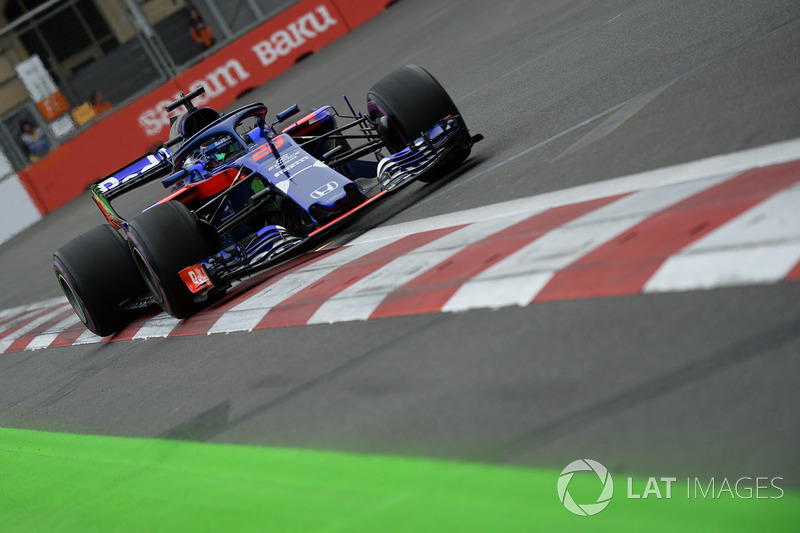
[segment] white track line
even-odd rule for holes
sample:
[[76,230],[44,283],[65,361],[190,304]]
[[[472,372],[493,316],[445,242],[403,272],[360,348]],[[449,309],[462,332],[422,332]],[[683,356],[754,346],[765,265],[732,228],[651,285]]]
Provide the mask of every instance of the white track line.
[[800,183],[778,193],[687,247],[679,253],[670,257],[645,284],[644,292],[681,291],[747,284],[776,282],[784,278],[800,260]]
[[517,214],[503,219],[484,221],[464,227],[401,256],[340,292],[325,302],[314,314],[308,323],[330,323],[351,320],[365,320],[391,292],[454,255],[468,246],[507,228],[529,217]]
[[443,311],[459,311],[476,308],[494,308],[529,304],[556,273],[595,248],[607,242],[652,215],[725,180],[731,176],[722,176],[645,190],[622,198],[550,231],[528,245],[464,283],[443,307]]
[[8,322],[0,326],[0,335],[7,330],[11,329],[17,326],[19,323],[29,319],[42,311],[42,307],[38,307],[23,313],[15,317]]
[[7,317],[33,310],[40,310],[48,307],[52,307],[67,302],[66,298],[62,296],[34,303],[7,309],[0,311],[0,319],[4,319]]
[[40,334],[31,341],[26,348],[26,350],[31,350],[49,347],[52,342],[65,330],[80,322],[79,318],[75,313],[47,329],[46,331]]
[[28,323],[17,330],[11,333],[0,340],[0,353],[4,353],[11,345],[15,341],[24,335],[64,312],[65,308],[59,305],[58,307]]
[[87,329],[73,343],[73,345],[80,345],[98,343],[102,341],[103,337],[97,335]]
[[163,338],[168,336],[181,321],[163,312],[148,320],[132,337],[133,340],[152,338]]
[[533,214],[551,208],[606,197],[717,176],[738,174],[750,169],[797,160],[800,156],[800,138],[731,154],[721,155],[683,164],[653,170],[618,178],[597,182],[535,196],[518,199],[374,229],[354,240],[354,244],[459,225],[521,213]]

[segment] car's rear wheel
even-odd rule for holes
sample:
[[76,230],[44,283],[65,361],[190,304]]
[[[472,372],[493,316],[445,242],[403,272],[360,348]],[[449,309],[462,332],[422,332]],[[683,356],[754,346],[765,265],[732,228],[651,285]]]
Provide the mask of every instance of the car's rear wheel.
[[122,236],[109,225],[100,225],[86,232],[56,250],[53,257],[55,274],[60,287],[78,316],[88,329],[101,337],[120,331],[130,319],[133,313],[120,306],[125,301],[146,294],[147,290]]
[[[429,72],[417,65],[407,65],[390,73],[379,81],[367,93],[367,110],[371,119],[377,123],[387,149],[393,153],[399,152],[441,120],[452,115],[461,114],[450,96],[441,85]],[[470,154],[470,146],[456,146],[441,165],[440,170],[450,170],[461,164]]]
[[180,279],[179,271],[204,259],[219,250],[220,245],[218,236],[211,227],[198,220],[188,208],[179,202],[170,201],[147,210],[129,224],[128,231],[129,243],[133,259],[150,291],[158,304],[168,313],[177,318],[185,318],[195,313],[202,305],[194,301],[194,296]]

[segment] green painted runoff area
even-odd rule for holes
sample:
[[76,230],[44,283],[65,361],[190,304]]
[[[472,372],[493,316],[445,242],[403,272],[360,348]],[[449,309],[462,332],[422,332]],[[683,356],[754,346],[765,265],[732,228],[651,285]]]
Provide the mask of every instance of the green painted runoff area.
[[[375,532],[392,531],[644,531],[800,531],[800,492],[787,490],[781,499],[734,499],[724,493],[721,499],[687,499],[685,492],[670,499],[627,499],[625,478],[617,475],[614,497],[606,509],[590,518],[573,515],[560,504],[556,488],[559,471],[518,468],[487,464],[293,449],[55,433],[0,428],[0,530],[5,531],[221,531]],[[636,485],[643,488],[647,480],[636,480]]]

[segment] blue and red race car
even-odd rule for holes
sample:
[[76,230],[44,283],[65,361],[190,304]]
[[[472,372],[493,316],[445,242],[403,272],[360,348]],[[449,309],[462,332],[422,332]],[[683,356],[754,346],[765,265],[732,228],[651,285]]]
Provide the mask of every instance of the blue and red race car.
[[[410,64],[385,76],[367,92],[367,115],[355,111],[345,97],[349,115],[342,115],[330,106],[320,107],[278,132],[274,127],[299,113],[297,105],[277,114],[277,121],[268,126],[266,105],[254,103],[222,116],[212,109],[193,106],[192,99],[203,93],[202,87],[166,106],[168,112],[183,106],[186,111],[173,120],[169,139],[159,150],[129,164],[91,187],[93,197],[108,222],[77,237],[54,252],[56,280],[79,317],[91,332],[104,336],[122,330],[136,310],[157,302],[168,314],[181,319],[192,315],[208,301],[226,292],[235,282],[295,256],[379,200],[414,180],[432,181],[460,167],[481,135],[471,135],[450,96],[427,70]],[[159,178],[169,194],[130,221],[121,218],[110,202],[121,194]]]

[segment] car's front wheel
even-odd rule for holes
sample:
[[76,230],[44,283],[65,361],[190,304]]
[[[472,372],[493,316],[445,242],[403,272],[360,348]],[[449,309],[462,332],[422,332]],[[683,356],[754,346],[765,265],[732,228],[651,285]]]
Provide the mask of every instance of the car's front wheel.
[[133,259],[156,302],[168,313],[177,318],[184,318],[194,314],[201,306],[194,301],[194,296],[180,278],[179,271],[198,262],[220,250],[219,238],[211,227],[198,220],[188,208],[179,202],[170,201],[150,208],[131,222],[128,228],[128,238]]
[[[370,117],[377,125],[387,149],[393,153],[401,151],[444,118],[461,114],[448,93],[430,73],[418,65],[407,65],[392,72],[373,85],[367,95],[367,110]],[[445,171],[452,170],[466,160],[470,153],[471,141],[453,148],[439,169]],[[429,181],[422,177],[421,181]]]

